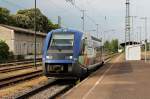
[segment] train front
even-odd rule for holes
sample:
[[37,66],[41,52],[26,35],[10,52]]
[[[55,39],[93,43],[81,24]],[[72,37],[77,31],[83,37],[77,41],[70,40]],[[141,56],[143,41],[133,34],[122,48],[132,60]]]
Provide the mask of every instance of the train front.
[[49,33],[48,34],[45,43],[44,47],[43,60],[44,74],[48,77],[65,78],[73,78],[78,76],[80,74],[76,73],[79,72],[80,73],[76,65],[78,60],[78,58],[80,51],[80,46],[82,37],[82,33],[81,33],[77,31],[72,30],[56,29],[58,30],[54,30]]

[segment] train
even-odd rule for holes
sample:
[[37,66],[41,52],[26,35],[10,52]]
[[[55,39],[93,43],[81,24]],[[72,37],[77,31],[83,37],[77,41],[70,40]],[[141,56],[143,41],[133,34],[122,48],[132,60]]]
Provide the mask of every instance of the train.
[[100,66],[104,63],[102,56],[102,43],[101,39],[98,38],[90,35],[89,33],[84,33],[77,30],[71,29],[55,29],[57,30],[53,30],[47,34],[44,45],[43,52],[42,60],[43,64],[43,74],[49,78],[53,77],[56,78],[63,78],[61,79],[67,78],[71,79],[83,77],[91,71]]

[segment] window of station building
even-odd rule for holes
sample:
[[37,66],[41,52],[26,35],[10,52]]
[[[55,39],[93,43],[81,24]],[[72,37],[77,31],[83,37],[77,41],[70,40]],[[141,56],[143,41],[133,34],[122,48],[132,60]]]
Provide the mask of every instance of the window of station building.
[[19,52],[19,47],[17,41],[15,44],[15,53],[18,54]]
[[18,54],[21,55],[21,44],[19,42],[18,46],[19,46],[18,52],[19,50]]

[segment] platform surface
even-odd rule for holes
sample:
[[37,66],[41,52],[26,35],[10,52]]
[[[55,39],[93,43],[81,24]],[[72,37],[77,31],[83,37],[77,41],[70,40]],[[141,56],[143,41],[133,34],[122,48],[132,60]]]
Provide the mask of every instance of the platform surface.
[[62,96],[62,99],[150,99],[150,62],[145,63],[144,61],[131,61],[125,62],[123,58],[123,55],[121,55],[111,60],[113,61],[109,63],[102,67],[85,80],[71,90],[66,93],[66,94]]

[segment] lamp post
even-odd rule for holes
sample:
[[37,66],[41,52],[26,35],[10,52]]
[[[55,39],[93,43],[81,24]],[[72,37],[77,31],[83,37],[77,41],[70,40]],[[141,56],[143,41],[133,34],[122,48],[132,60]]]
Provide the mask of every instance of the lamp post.
[[99,24],[96,24],[97,30],[97,39],[99,35],[98,36],[99,33],[99,29],[98,31],[99,27]]
[[37,70],[36,62],[36,58],[37,54],[36,49],[36,27],[37,29],[36,22],[36,0],[34,2],[35,7],[34,20],[34,29],[35,33],[34,34],[34,44],[35,42],[34,49],[34,66]]
[[[136,16],[130,16],[132,21],[132,35],[134,35],[134,19],[138,17]],[[132,38],[130,34],[131,39],[130,37],[130,41]],[[134,39],[133,40],[134,42]],[[135,40],[136,40],[136,39],[135,38]]]
[[85,30],[85,11],[87,10],[81,10],[82,14],[82,18],[81,16],[82,22],[82,29],[84,33]]
[[141,42],[142,36],[141,38],[142,34],[141,36],[142,31],[142,27],[140,26],[136,28],[139,29],[139,40],[140,44]]
[[141,19],[145,21],[145,63],[147,60],[147,17],[142,17]]

